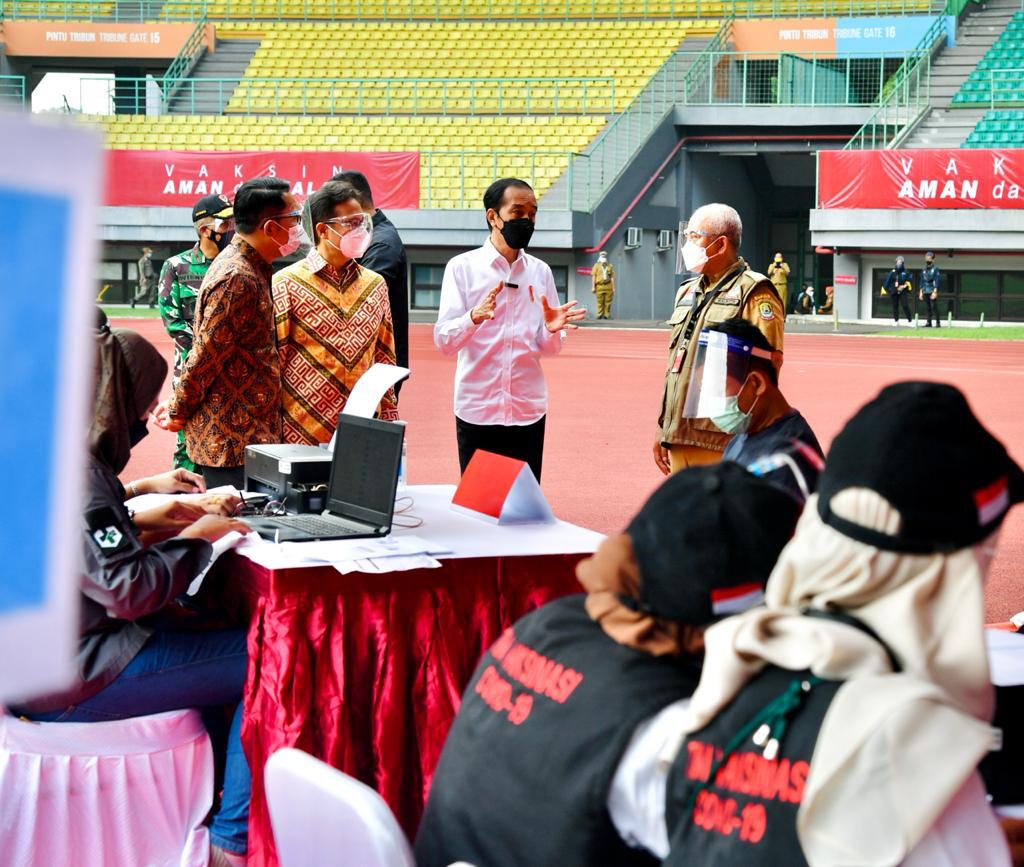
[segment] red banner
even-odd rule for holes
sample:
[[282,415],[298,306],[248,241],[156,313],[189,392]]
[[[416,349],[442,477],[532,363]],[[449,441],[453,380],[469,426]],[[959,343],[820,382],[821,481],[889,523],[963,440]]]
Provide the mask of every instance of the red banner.
[[1019,209],[1024,207],[1024,149],[961,149],[949,150],[909,149],[905,150],[840,151],[819,151],[818,176],[818,202],[821,209],[877,208],[882,209]]
[[193,206],[198,199],[210,193],[225,193],[231,198],[239,185],[247,179],[269,175],[289,180],[295,195],[303,200],[339,171],[358,170],[366,176],[373,192],[374,204],[383,209],[418,209],[420,155],[416,152],[223,152],[110,150],[108,154],[107,181],[104,203],[117,206]]

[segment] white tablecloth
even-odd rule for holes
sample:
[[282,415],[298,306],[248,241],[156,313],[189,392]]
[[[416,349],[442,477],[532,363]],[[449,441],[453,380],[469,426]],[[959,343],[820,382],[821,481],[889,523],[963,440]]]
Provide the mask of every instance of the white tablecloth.
[[[451,485],[409,486],[400,496],[412,497],[412,506],[395,516],[391,539],[414,539],[426,549],[417,556],[406,553],[399,557],[367,557],[366,545],[387,544],[386,540],[341,540],[326,542],[276,544],[252,537],[236,549],[238,553],[268,568],[279,569],[323,566],[327,563],[340,564],[371,560],[375,571],[392,571],[431,565],[433,559],[551,555],[593,552],[604,536],[561,520],[551,524],[497,525],[453,509],[450,502],[456,487]],[[414,523],[416,518],[423,521],[418,527],[402,525]]]

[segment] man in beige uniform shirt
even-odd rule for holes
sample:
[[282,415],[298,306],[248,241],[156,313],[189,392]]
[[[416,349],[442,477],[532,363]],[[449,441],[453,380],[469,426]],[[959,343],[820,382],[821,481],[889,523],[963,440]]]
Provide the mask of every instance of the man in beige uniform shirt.
[[727,204],[708,204],[697,209],[688,221],[683,252],[685,267],[697,276],[681,285],[676,295],[674,311],[669,321],[672,331],[658,433],[653,449],[656,465],[665,474],[690,466],[717,462],[731,437],[716,427],[710,419],[682,418],[682,411],[698,340],[702,327],[737,317],[744,317],[762,331],[774,349],[781,353],[783,346],[784,312],[778,293],[767,277],[751,270],[739,253],[742,234],[742,224],[738,213]]

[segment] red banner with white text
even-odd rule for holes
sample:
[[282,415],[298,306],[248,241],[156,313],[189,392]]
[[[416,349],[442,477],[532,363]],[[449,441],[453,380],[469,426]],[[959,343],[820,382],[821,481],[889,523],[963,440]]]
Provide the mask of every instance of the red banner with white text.
[[415,209],[419,207],[420,161],[418,152],[220,152],[112,150],[108,152],[107,181],[104,204],[120,206],[193,206],[197,200],[210,193],[223,193],[232,198],[237,187],[246,180],[261,176],[273,176],[289,180],[295,195],[303,200],[339,171],[356,170],[366,175],[373,192],[374,204],[383,209]]
[[1024,207],[1024,149],[914,149],[910,150],[823,151],[818,154],[818,206],[823,209],[1019,209]]

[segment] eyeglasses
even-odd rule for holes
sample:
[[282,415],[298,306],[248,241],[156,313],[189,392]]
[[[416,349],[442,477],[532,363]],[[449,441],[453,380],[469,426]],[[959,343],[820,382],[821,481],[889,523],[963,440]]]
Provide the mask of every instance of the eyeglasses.
[[215,218],[212,225],[215,232],[220,233],[235,229],[235,222],[233,217],[226,217],[224,218]]
[[325,220],[324,223],[332,227],[338,234],[343,235],[360,228],[369,231],[372,227],[372,220],[369,215],[362,213]]
[[695,241],[701,238],[708,237],[712,234],[706,231],[686,229],[683,234],[687,241]]
[[292,218],[300,219],[302,216],[302,210],[294,210],[294,211],[276,215],[265,219],[264,224],[268,222],[278,222],[283,219]]

